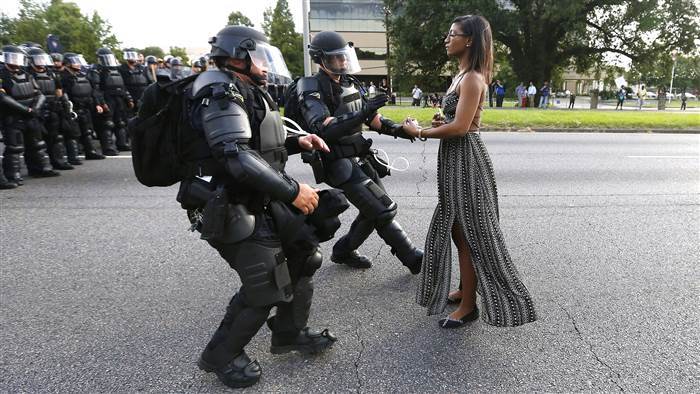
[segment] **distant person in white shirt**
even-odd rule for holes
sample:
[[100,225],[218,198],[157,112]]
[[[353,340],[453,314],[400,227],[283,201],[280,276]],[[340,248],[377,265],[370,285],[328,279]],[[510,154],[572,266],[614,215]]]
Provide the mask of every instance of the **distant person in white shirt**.
[[371,80],[370,85],[368,91],[369,89],[369,94],[370,98],[374,97],[376,94],[376,87],[372,81]]
[[537,92],[537,88],[534,85],[533,81],[530,81],[527,89],[528,103],[528,107],[532,107],[531,108],[535,106],[534,101],[535,96]]
[[413,99],[412,106],[420,106],[420,100],[422,96],[422,92],[420,88],[419,89],[417,85],[414,85],[414,87],[412,91],[412,97]]

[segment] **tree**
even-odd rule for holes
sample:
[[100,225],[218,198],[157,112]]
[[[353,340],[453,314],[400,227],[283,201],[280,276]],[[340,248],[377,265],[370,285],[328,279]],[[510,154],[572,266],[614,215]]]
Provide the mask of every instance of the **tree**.
[[443,70],[447,59],[442,40],[454,17],[454,9],[464,9],[483,16],[491,23],[494,41],[503,44],[508,50],[508,61],[519,80],[540,82],[549,80],[565,67],[574,66],[581,72],[605,67],[604,55],[617,55],[626,57],[638,65],[649,64],[674,48],[688,52],[696,46],[693,41],[700,33],[700,23],[693,16],[698,14],[698,7],[693,0],[669,0],[665,1],[645,0],[570,0],[565,2],[553,0],[385,0],[392,16],[389,31],[393,46],[392,63],[397,69],[397,75],[413,75],[434,80],[437,76],[435,70]]
[[286,0],[278,0],[274,9],[268,7],[264,12],[264,20],[262,25],[263,29],[271,44],[279,48],[293,77],[303,75],[303,40],[302,35],[296,32],[294,22]]
[[181,58],[183,64],[189,64],[190,60],[188,56],[184,47],[181,47],[171,46],[169,52],[172,56]]
[[145,56],[143,57],[151,55],[162,59],[165,55],[165,53],[163,49],[157,46],[150,46],[145,48],[140,52]]
[[0,18],[0,37],[4,43],[10,42],[19,44],[28,41],[36,42],[45,47],[48,34],[58,35],[64,50],[83,54],[88,61],[95,62],[95,51],[101,47],[108,47],[120,54],[118,48],[120,43],[111,31],[111,25],[96,12],[90,17],[82,14],[79,7],[74,3],[65,3],[61,0],[52,0],[48,5],[37,1],[29,0],[20,0],[20,10],[17,18],[10,18],[3,14]]
[[230,25],[241,25],[251,27],[255,26],[254,25],[250,19],[239,11],[234,11],[229,14],[227,24]]

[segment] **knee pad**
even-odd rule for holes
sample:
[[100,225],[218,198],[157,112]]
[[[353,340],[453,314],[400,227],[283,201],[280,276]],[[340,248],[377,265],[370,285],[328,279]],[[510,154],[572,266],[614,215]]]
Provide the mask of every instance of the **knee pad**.
[[375,218],[376,227],[380,228],[386,225],[392,221],[396,215],[397,210],[395,205],[394,204],[394,208],[381,213]]
[[6,152],[10,154],[20,154],[24,152],[25,151],[24,146],[20,145],[6,145]]
[[108,120],[104,122],[104,128],[110,130],[114,128],[115,126],[114,122],[110,121],[112,120]]
[[321,267],[323,259],[323,255],[317,247],[310,256],[309,255],[304,263],[303,267],[301,271],[301,275],[309,277],[313,276],[316,271]]
[[54,143],[63,143],[65,140],[63,135],[59,134],[58,134],[54,136]]

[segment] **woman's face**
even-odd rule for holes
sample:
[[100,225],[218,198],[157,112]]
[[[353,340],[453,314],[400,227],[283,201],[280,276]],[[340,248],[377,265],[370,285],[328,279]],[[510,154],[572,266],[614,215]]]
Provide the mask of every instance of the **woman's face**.
[[450,29],[446,36],[444,40],[446,51],[448,56],[455,57],[460,57],[466,51],[467,45],[471,45],[471,38],[464,35],[461,29],[457,24],[453,23],[450,27]]

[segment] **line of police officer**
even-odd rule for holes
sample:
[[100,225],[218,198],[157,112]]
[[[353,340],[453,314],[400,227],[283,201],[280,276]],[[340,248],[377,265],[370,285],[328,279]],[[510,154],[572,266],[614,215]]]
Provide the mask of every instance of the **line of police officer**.
[[[128,119],[135,115],[138,100],[147,86],[155,80],[144,65],[138,64],[138,54],[130,49],[124,52],[126,63],[119,65],[113,53],[108,48],[100,48],[97,52],[97,63],[90,68],[81,54],[69,53],[48,55],[38,44],[27,43],[21,46],[8,45],[3,47],[0,61],[0,128],[5,146],[3,156],[3,170],[0,174],[0,189],[11,189],[23,184],[20,155],[24,154],[29,176],[47,177],[60,175],[56,170],[72,170],[73,166],[82,164],[79,153],[81,146],[87,160],[98,160],[130,150],[126,127]],[[93,136],[98,137],[102,153],[98,153],[92,143]]]

